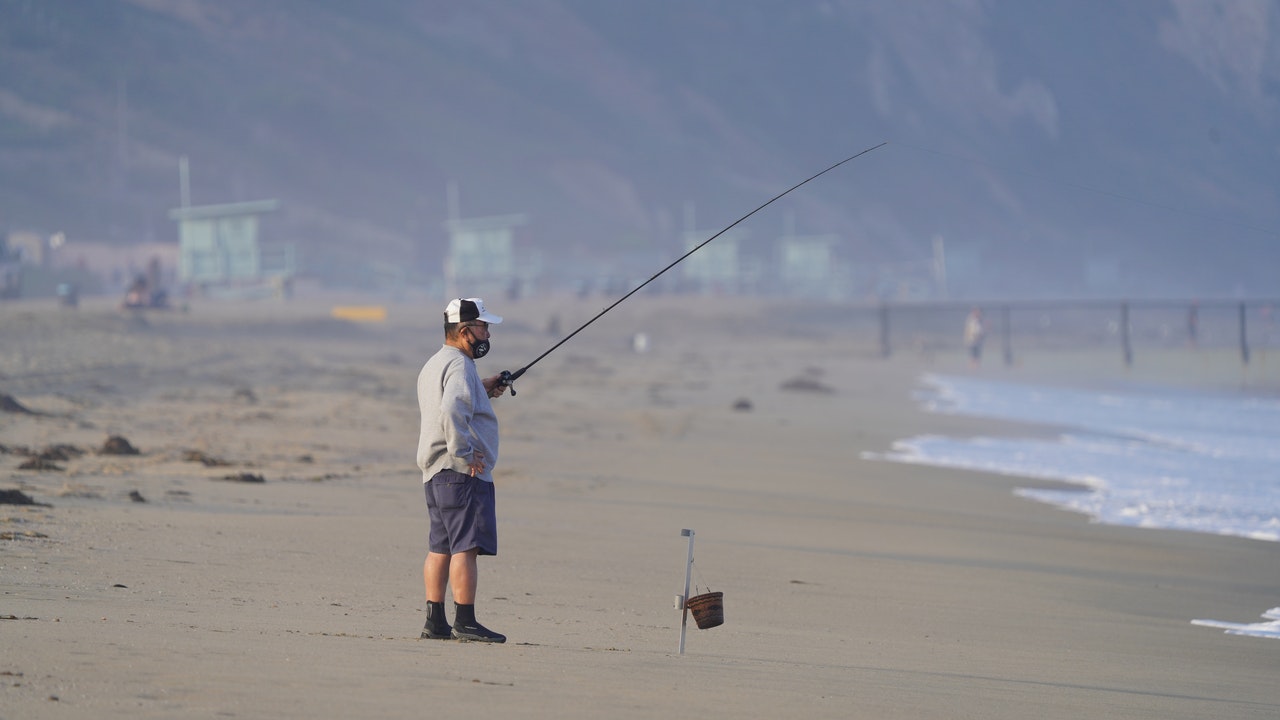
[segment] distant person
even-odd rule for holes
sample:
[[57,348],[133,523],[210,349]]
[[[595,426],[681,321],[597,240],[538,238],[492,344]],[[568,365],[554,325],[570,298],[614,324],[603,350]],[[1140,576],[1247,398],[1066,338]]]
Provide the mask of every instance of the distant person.
[[[501,323],[503,318],[488,312],[480,298],[450,300],[444,312],[444,344],[424,365],[417,380],[417,393],[421,417],[417,464],[421,468],[430,523],[429,551],[423,566],[427,616],[421,638],[503,643],[506,637],[483,626],[476,620],[477,556],[497,554],[495,495],[492,471],[498,462],[499,436],[497,419],[490,400],[501,396],[506,389],[497,375],[481,380],[474,362],[490,351],[489,326]],[[447,620],[444,603],[445,590],[451,584],[456,614],[451,626]]]
[[980,364],[983,344],[985,337],[985,328],[981,309],[974,307],[966,319],[964,329],[964,343],[970,359],[971,367],[977,368]]
[[123,303],[123,307],[127,309],[136,308],[144,308],[149,307],[151,301],[149,288],[147,279],[145,275],[137,275],[127,291]]
[[1198,302],[1193,301],[1188,310],[1187,321],[1188,344],[1193,348],[1198,347]]

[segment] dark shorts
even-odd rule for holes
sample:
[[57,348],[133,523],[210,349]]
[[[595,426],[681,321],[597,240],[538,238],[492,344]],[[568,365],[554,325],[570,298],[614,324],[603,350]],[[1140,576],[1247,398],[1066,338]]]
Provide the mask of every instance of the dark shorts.
[[496,555],[497,548],[495,491],[493,484],[452,470],[442,470],[424,484],[426,500],[430,516],[429,550],[434,553],[455,554],[478,548],[481,555]]

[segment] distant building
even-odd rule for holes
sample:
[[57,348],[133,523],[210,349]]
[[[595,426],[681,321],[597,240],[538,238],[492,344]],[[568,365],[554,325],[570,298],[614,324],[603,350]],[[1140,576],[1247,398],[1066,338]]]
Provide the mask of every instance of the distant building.
[[703,294],[736,294],[749,291],[756,280],[752,265],[744,261],[740,251],[745,235],[730,230],[708,243],[709,234],[705,235],[695,231],[685,231],[684,236],[686,253],[706,242],[699,250],[685,259],[681,265],[682,289]]
[[140,273],[146,273],[152,286],[158,288],[172,288],[177,280],[178,246],[172,242],[139,243],[126,245],[112,243],[65,241],[58,248],[51,250],[49,266],[59,273],[70,274],[82,273],[97,279],[97,284],[110,292],[123,291]]
[[447,294],[451,297],[462,296],[477,296],[486,297],[498,295],[518,296],[532,281],[535,268],[517,262],[516,243],[516,230],[529,222],[524,213],[451,220],[444,222],[449,236],[449,252],[444,261],[444,274]]
[[47,265],[50,247],[48,240],[43,234],[27,231],[16,231],[8,233],[7,244],[9,252],[17,257],[21,263],[29,265],[43,267]]
[[15,298],[21,296],[21,266],[20,259],[17,253],[10,250],[7,237],[0,236],[0,299]]
[[841,237],[833,234],[807,236],[788,235],[779,239],[777,245],[778,260],[777,293],[792,297],[828,300],[842,300],[852,296],[852,274],[848,263],[839,258],[837,250],[841,243]]
[[179,223],[179,250],[178,275],[180,283],[197,286],[235,286],[256,285],[290,280],[296,273],[296,261],[293,243],[265,242],[260,236],[260,216],[279,208],[278,200],[260,201],[176,208],[170,211],[170,218]]

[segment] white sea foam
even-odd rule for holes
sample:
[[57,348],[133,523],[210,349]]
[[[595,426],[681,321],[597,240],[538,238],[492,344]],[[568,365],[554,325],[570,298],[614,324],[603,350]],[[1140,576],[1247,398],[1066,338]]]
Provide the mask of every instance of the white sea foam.
[[[1050,438],[959,438],[924,436],[898,441],[888,453],[868,456],[884,460],[995,472],[1014,476],[1061,480],[1079,484],[1082,490],[1019,489],[1021,496],[1087,514],[1096,522],[1146,528],[1159,528],[1231,535],[1267,541],[1280,541],[1280,401],[1255,397],[1205,394],[1179,390],[1103,392],[931,375],[925,377],[919,399],[925,408],[935,412],[1033,423],[1056,429]],[[1197,624],[1225,627],[1232,633],[1280,637],[1280,622],[1247,625],[1197,619]],[[1263,616],[1280,621],[1280,607]]]
[[1262,617],[1267,618],[1269,622],[1253,623],[1237,623],[1213,620],[1191,620],[1192,624],[1223,629],[1227,634],[1274,638],[1280,639],[1280,606],[1263,613]]
[[1261,398],[1202,394],[1183,391],[1098,392],[932,375],[924,377],[920,401],[931,411],[1033,423],[1061,429],[1052,439],[918,437],[901,441],[880,459],[987,471],[1017,476],[1064,480],[1083,485],[1086,492],[1022,489],[1020,495],[1087,514],[1097,522],[1234,535],[1280,542],[1280,402]]

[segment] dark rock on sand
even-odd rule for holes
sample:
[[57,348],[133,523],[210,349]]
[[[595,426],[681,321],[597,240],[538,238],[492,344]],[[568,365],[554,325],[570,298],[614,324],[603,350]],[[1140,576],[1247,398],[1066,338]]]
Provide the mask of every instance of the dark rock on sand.
[[99,453],[106,455],[137,455],[141,453],[125,438],[121,436],[110,436],[105,442]]
[[189,450],[184,452],[183,459],[189,462],[199,462],[208,467],[226,466],[232,464],[224,460],[210,456],[202,451],[196,450]]
[[0,504],[23,505],[34,505],[38,504],[32,498],[21,491],[16,489],[0,489]]
[[19,465],[18,469],[26,470],[45,471],[61,471],[63,468],[51,460],[37,456],[28,459]]
[[82,455],[86,452],[80,448],[71,445],[63,444],[58,444],[44,448],[35,456],[41,459],[48,461],[66,461]]
[[809,392],[824,394],[833,394],[836,392],[834,388],[812,378],[799,377],[783,382],[780,386],[782,390]]
[[9,394],[0,394],[0,412],[5,412],[21,414],[37,415],[42,414],[33,411],[27,408]]
[[[0,540],[17,540],[27,538],[39,539],[49,537],[46,534],[31,530],[23,531],[10,531],[0,532]],[[19,619],[13,616],[0,617],[0,619]],[[21,618],[24,619],[33,619],[31,618]]]
[[248,483],[264,483],[265,481],[263,476],[245,472],[225,476],[221,479],[229,481]]

